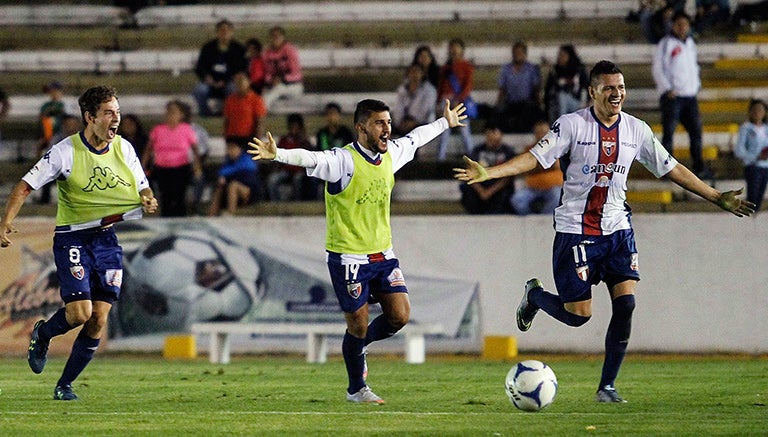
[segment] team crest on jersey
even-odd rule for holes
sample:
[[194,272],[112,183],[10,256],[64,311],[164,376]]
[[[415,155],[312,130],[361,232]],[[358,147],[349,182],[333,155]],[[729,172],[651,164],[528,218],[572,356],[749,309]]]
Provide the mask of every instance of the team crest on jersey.
[[576,267],[576,272],[578,276],[581,280],[585,282],[588,281],[589,273],[589,269],[587,265],[583,265],[585,266],[580,266]]
[[615,151],[616,147],[616,142],[614,141],[607,141],[603,140],[601,144],[602,144],[603,151],[606,156],[611,156],[614,151]]
[[108,269],[105,273],[106,284],[110,286],[121,287],[122,283],[123,273],[122,269]]
[[390,274],[387,278],[391,287],[405,286],[405,282],[403,274],[400,268],[394,268]]
[[348,284],[347,285],[347,291],[350,296],[355,299],[359,298],[362,292],[362,285],[359,283],[350,283]]
[[70,267],[70,271],[73,277],[78,280],[82,280],[84,277],[85,273],[84,269],[82,265],[73,265]]
[[637,253],[633,253],[631,256],[631,258],[630,269],[634,271],[638,271],[638,255]]

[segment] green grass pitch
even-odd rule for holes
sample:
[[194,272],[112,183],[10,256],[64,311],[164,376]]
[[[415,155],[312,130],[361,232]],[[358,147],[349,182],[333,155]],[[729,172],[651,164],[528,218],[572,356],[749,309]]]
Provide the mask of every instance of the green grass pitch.
[[74,386],[79,402],[52,401],[52,390],[66,360],[53,356],[41,376],[33,374],[22,357],[0,359],[0,434],[7,436],[46,435],[147,435],[348,436],[359,435],[406,436],[561,436],[597,435],[616,436],[710,436],[714,435],[763,436],[768,432],[768,357],[753,357],[629,355],[616,384],[628,404],[599,404],[592,401],[601,366],[600,356],[526,354],[519,359],[539,359],[551,365],[559,379],[559,393],[553,405],[537,414],[517,411],[505,396],[503,382],[512,362],[485,361],[473,356],[428,357],[425,364],[407,364],[398,356],[369,354],[369,385],[388,402],[384,405],[358,405],[344,401],[346,379],[342,360],[336,355],[324,364],[307,364],[301,356],[238,356],[228,365],[210,365],[204,357],[191,361],[167,361],[156,355],[124,355],[99,353]]

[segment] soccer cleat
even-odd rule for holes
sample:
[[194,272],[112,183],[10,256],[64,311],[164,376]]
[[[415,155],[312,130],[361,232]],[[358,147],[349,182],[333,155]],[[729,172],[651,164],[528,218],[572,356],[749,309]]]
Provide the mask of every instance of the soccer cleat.
[[39,320],[34,325],[28,350],[28,363],[33,372],[37,374],[42,373],[47,361],[47,354],[49,342],[47,341],[42,341],[39,337],[39,328],[44,322],[44,320]]
[[535,288],[544,288],[541,282],[538,278],[533,278],[526,282],[524,293],[516,313],[517,325],[520,331],[524,332],[530,329],[533,320],[539,309],[529,301],[529,292]]
[[627,401],[621,397],[613,386],[607,385],[597,390],[596,395],[596,401],[604,403],[626,403]]
[[346,398],[349,401],[359,403],[370,403],[383,404],[386,402],[375,394],[368,386],[363,386],[360,390],[353,394],[347,393]]
[[79,400],[78,396],[73,392],[71,385],[67,384],[69,385],[58,386],[55,388],[53,398],[55,400],[63,400],[67,401],[72,400]]

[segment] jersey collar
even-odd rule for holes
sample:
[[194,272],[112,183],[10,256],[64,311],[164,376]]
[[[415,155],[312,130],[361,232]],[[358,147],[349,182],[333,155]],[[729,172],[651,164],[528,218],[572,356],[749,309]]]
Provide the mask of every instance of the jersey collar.
[[99,155],[104,154],[108,152],[111,146],[111,142],[106,145],[108,146],[101,150],[99,150],[95,149],[87,140],[84,134],[84,131],[80,131],[79,134],[81,140],[88,150],[95,154]]
[[381,162],[381,154],[377,152],[373,152],[367,149],[362,147],[357,141],[353,142],[353,146],[364,159],[368,162],[374,165],[379,165]]
[[610,130],[613,129],[618,126],[621,121],[622,113],[620,112],[617,119],[616,120],[611,126],[607,126],[601,122],[599,118],[597,116],[594,111],[594,106],[591,106],[589,109],[592,116],[595,121],[606,130]]

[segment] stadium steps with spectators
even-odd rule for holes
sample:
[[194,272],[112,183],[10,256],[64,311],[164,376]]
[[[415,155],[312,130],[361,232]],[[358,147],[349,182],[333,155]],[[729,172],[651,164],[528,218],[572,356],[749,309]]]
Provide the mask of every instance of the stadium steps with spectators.
[[[34,65],[30,71],[4,71],[0,83],[19,104],[14,108],[37,107],[22,100],[40,96],[40,86],[54,78],[63,80],[74,94],[95,83],[112,82],[118,86],[125,112],[132,97],[153,94],[159,100],[146,105],[155,111],[144,119],[147,127],[157,122],[165,100],[177,96],[190,102],[189,93],[196,79],[190,70],[200,44],[212,36],[212,20],[203,25],[162,26],[133,29],[106,28],[111,36],[104,47],[81,51],[84,41],[104,41],[104,26],[82,28],[48,27],[45,39],[35,38],[36,26],[0,26],[0,71],[11,51],[21,51]],[[456,22],[416,23],[412,18],[406,26],[361,24],[373,30],[361,34],[358,23],[344,23],[346,33],[340,37],[336,26],[325,23],[286,23],[285,27],[308,60],[306,87],[310,95],[297,106],[285,105],[268,118],[267,125],[274,131],[283,131],[286,113],[294,110],[305,113],[308,131],[313,133],[323,120],[317,113],[327,100],[344,100],[347,112],[358,96],[355,92],[392,101],[395,89],[417,43],[429,42],[440,60],[444,58],[446,40],[455,35]],[[574,19],[541,18],[524,20],[462,20],[461,25],[468,44],[468,54],[477,63],[476,89],[481,101],[492,101],[498,67],[509,60],[509,35],[526,35],[530,43],[530,59],[552,61],[561,42],[574,42],[587,64],[606,57],[620,61],[630,89],[627,109],[652,124],[656,133],[660,134],[650,63],[653,46],[644,44],[637,25],[611,19]],[[732,106],[754,96],[767,96],[768,82],[759,69],[717,69],[717,62],[723,58],[749,59],[768,54],[768,42],[759,39],[741,41],[731,32],[721,32],[700,42],[700,54],[706,60],[701,71],[705,88],[701,96],[705,121],[705,152],[713,150],[719,155],[715,163],[717,173],[733,178],[741,177],[739,164],[729,152],[734,138],[733,126],[745,119],[746,107],[741,113]],[[434,205],[421,201],[427,210],[447,213],[462,211],[455,200],[455,185],[441,165],[424,168],[433,156],[429,146],[425,146],[416,170],[409,175],[406,167],[397,175],[405,181],[401,195],[442,199]],[[3,126],[4,137],[29,134],[35,113],[30,116],[12,116]],[[254,214],[296,214],[304,210],[316,212],[317,206],[285,206],[265,204],[243,211]],[[241,40],[266,33],[264,24],[238,23],[236,33]],[[197,119],[205,125],[224,149],[220,133],[221,119]],[[685,162],[687,134],[676,133],[677,156]],[[33,55],[44,47],[54,54],[47,66]],[[506,140],[519,147],[530,142],[530,136],[506,136]],[[134,61],[144,65],[124,74],[126,67]],[[723,102],[734,111],[717,110],[717,102]],[[650,174],[639,177],[641,182],[655,182]],[[607,37],[604,29],[609,22],[614,32]],[[318,46],[316,41],[334,41],[326,46]],[[551,26],[554,19],[567,26]],[[70,60],[83,61],[73,68]],[[158,69],[158,63],[168,60],[168,64]],[[707,105],[715,106],[713,111],[704,110]],[[642,189],[664,191],[643,185]],[[154,58],[144,56],[156,50]],[[482,123],[473,123],[477,132]],[[591,1],[570,2],[585,5]],[[645,97],[633,101],[638,94]],[[667,210],[675,210],[673,203]]]

